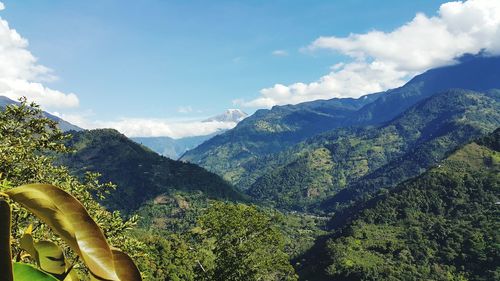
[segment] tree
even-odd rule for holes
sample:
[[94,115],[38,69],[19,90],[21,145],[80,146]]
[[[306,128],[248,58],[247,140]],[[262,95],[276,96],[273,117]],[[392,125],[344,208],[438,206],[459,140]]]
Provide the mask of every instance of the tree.
[[215,256],[214,264],[203,267],[205,280],[248,281],[254,280],[273,281],[287,281],[298,280],[293,268],[289,262],[289,257],[284,251],[285,244],[283,235],[275,226],[276,222],[274,218],[265,214],[254,206],[227,203],[215,202],[199,220],[197,231],[202,239],[210,245]]
[[[65,167],[53,165],[53,156],[59,153],[69,153],[63,142],[72,136],[62,132],[58,127],[57,123],[43,116],[43,113],[35,103],[28,104],[26,99],[21,99],[19,105],[9,105],[0,111],[0,181],[0,192],[5,191],[15,186],[30,183],[45,183],[55,185],[70,193],[81,202],[104,232],[110,243],[132,254],[133,258],[137,260],[137,264],[143,264],[142,260],[150,258],[145,255],[145,244],[127,235],[127,230],[132,228],[137,222],[137,217],[132,217],[128,220],[123,220],[118,212],[111,213],[103,208],[95,198],[101,198],[114,187],[111,183],[101,184],[98,180],[98,174],[88,173],[83,181],[71,175]],[[25,228],[32,223],[37,230],[35,238],[51,241],[57,241],[57,236],[44,224],[17,204],[12,204],[12,225],[14,242],[13,252],[14,256],[21,252],[18,241],[22,236]],[[69,258],[76,259],[75,255]]]

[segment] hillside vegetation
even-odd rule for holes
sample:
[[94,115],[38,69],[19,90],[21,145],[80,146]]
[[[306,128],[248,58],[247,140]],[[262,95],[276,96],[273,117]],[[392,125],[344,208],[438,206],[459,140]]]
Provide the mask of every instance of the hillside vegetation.
[[498,280],[500,272],[498,245],[500,241],[498,234],[500,210],[497,205],[500,200],[500,128],[492,134],[478,141],[468,144],[451,155],[438,166],[418,177],[401,184],[392,191],[366,202],[357,212],[353,212],[342,227],[333,231],[330,239],[315,248],[319,252],[312,251],[303,259],[302,280]]
[[259,110],[253,115],[240,122],[235,128],[213,138],[185,154],[182,159],[199,165],[220,175],[225,179],[242,189],[248,189],[257,178],[254,173],[265,167],[266,157],[270,154],[281,152],[305,140],[318,134],[339,128],[367,126],[372,125],[378,126],[395,118],[416,104],[433,95],[454,88],[458,88],[482,92],[486,92],[490,89],[500,88],[500,57],[489,57],[473,56],[463,59],[461,63],[446,67],[432,69],[414,78],[402,87],[375,94],[367,95],[354,100],[349,98],[307,102],[295,105],[276,106],[269,110]]
[[74,152],[58,157],[58,163],[67,167],[76,174],[81,176],[90,171],[102,174],[102,181],[111,182],[117,185],[116,189],[108,195],[104,202],[107,207],[127,213],[131,213],[147,201],[163,194],[169,194],[176,191],[201,192],[208,198],[226,200],[244,200],[244,196],[219,177],[193,164],[176,161],[163,157],[136,143],[114,130],[108,129],[102,129],[78,132],[72,132],[72,138],[65,144]]
[[444,158],[448,153],[460,146],[500,126],[500,91],[491,91],[487,94],[463,90],[449,90],[426,99],[403,113],[395,119],[381,126],[364,128],[350,128],[340,129],[318,135],[282,153],[266,158],[268,172],[259,177],[246,192],[252,197],[272,203],[281,208],[303,209],[313,205],[329,197],[335,196],[319,207],[330,209],[334,205],[352,201],[384,187],[389,187],[421,173]]

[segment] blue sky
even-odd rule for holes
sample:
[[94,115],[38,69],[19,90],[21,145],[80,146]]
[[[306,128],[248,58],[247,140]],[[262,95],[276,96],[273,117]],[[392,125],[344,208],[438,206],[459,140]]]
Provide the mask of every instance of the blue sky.
[[[48,107],[52,112],[56,111],[69,118],[79,116],[88,120],[95,120],[112,125],[113,121],[129,119],[171,120],[194,119],[217,114],[228,108],[240,107],[251,114],[255,109],[288,102],[278,98],[280,88],[273,85],[282,83],[284,91],[291,91],[294,83],[312,83],[332,71],[332,66],[361,60],[370,63],[380,58],[377,53],[353,45],[357,38],[349,38],[350,34],[368,34],[376,30],[389,33],[412,21],[419,11],[430,18],[436,15],[444,1],[425,0],[419,1],[379,0],[325,1],[297,0],[263,1],[148,1],[106,0],[80,1],[0,0],[6,5],[0,16],[30,44],[25,47],[37,60],[36,64],[50,68],[57,79],[40,79],[45,87],[65,93],[74,93],[78,99],[78,106],[64,108]],[[355,92],[332,94],[332,96],[359,96],[362,91],[388,87],[403,82],[407,77],[432,65],[426,64],[422,66],[407,66],[399,77],[388,79],[386,84],[363,88]],[[349,39],[352,46],[328,45],[316,40],[322,36]],[[326,96],[313,91],[310,96],[288,99],[293,103]],[[269,92],[265,100],[252,102],[263,95],[262,88]],[[353,53],[358,51],[367,53],[363,59]],[[441,64],[449,62],[451,58],[443,57]]]

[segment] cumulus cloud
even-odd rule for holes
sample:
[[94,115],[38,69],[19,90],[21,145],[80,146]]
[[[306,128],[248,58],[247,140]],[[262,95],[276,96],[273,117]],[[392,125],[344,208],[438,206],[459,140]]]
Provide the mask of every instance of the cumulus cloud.
[[[73,93],[67,94],[53,90],[41,84],[47,82],[57,79],[52,70],[42,65],[38,64],[37,60],[28,49],[28,41],[24,38],[15,30],[10,27],[7,21],[0,17],[0,95],[4,95],[10,98],[17,99],[22,96],[26,96],[31,101],[35,101],[44,107],[53,108],[59,108],[76,107],[79,103],[77,96]],[[0,11],[6,7],[0,1]]]
[[40,83],[34,82],[30,82],[26,80],[18,79],[0,78],[0,94],[15,100],[23,96],[27,97],[29,101],[34,101],[46,108],[66,108],[77,107],[79,103],[78,97],[74,93],[67,94],[46,87]]
[[404,74],[385,64],[379,63],[354,62],[349,64],[336,66],[331,73],[322,77],[317,81],[309,84],[301,83],[296,83],[289,85],[277,84],[270,88],[265,88],[260,91],[261,97],[247,102],[243,100],[235,100],[233,103],[249,107],[261,107],[268,108],[278,104],[295,104],[306,101],[336,97],[348,97],[359,96],[360,94],[377,92],[400,85],[405,81],[400,77]]
[[362,95],[395,87],[400,85],[416,74],[431,68],[455,63],[457,58],[465,54],[476,54],[482,52],[492,55],[500,55],[500,0],[470,0],[450,2],[441,5],[436,16],[430,17],[420,13],[415,16],[411,21],[389,32],[384,32],[375,30],[364,34],[352,34],[347,37],[321,37],[317,39],[305,49],[313,52],[320,49],[330,50],[351,57],[352,61],[332,67],[331,72],[312,83],[296,83],[289,85],[277,84],[269,88],[261,89],[259,98],[250,101],[238,100],[235,103],[253,107],[268,107],[278,104],[297,103],[317,99],[325,99],[337,97],[358,97]]
[[137,119],[125,118],[117,121],[98,122],[97,127],[104,128],[113,128],[130,137],[153,136],[168,136],[174,138],[180,138],[194,136],[208,135],[221,130],[233,129],[237,124],[234,122],[221,122],[213,121],[209,122],[195,121],[175,121],[160,119]]
[[111,121],[98,121],[93,120],[94,114],[92,111],[88,111],[75,114],[64,114],[57,112],[50,112],[53,114],[65,120],[82,128],[88,129],[105,128],[112,128],[117,130],[129,137],[147,137],[168,136],[174,138],[181,138],[186,137],[208,135],[220,131],[234,128],[237,124],[236,122],[203,121],[205,118],[199,120],[173,119],[137,118],[122,118]]

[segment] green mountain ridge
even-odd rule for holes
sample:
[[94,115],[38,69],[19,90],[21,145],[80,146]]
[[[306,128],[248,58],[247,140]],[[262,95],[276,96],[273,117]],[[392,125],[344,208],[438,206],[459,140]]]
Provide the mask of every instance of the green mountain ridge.
[[207,171],[193,164],[175,161],[159,155],[145,147],[134,142],[118,132],[111,129],[94,130],[77,132],[72,132],[73,138],[66,144],[75,151],[69,154],[60,156],[57,163],[68,167],[76,174],[80,176],[89,171],[102,173],[102,181],[110,181],[117,185],[117,189],[111,192],[107,197],[104,203],[108,208],[129,214],[141,206],[145,202],[163,194],[169,194],[179,191],[196,193],[201,192],[208,198],[227,200],[244,200],[245,196],[238,192],[233,187],[218,176]]
[[227,180],[238,185],[241,176],[245,171],[245,164],[251,165],[263,156],[280,151],[305,139],[318,133],[341,126],[343,122],[363,106],[375,100],[380,94],[374,94],[355,99],[337,99],[308,102],[300,105],[276,106],[271,110],[259,110],[239,123],[236,127],[203,143],[194,149],[187,152],[181,159],[200,165],[223,176]]
[[494,133],[468,144],[454,152],[438,166],[417,177],[400,184],[393,190],[364,203],[327,237],[317,240],[316,246],[299,260],[298,268],[302,280],[482,280],[496,280],[500,277],[499,250],[500,237],[498,235],[500,210],[497,204],[500,200],[500,128]]
[[283,151],[315,135],[338,128],[380,125],[393,119],[417,103],[439,92],[452,88],[460,88],[478,91],[484,91],[500,87],[500,57],[486,57],[474,56],[463,60],[459,64],[430,70],[414,78],[402,87],[375,94],[367,95],[357,99],[336,99],[308,102],[296,105],[276,106],[269,110],[260,110],[240,123],[233,129],[211,139],[185,154],[181,159],[192,162],[220,175],[227,180],[242,189],[248,188],[257,179],[253,174],[256,166],[260,168],[268,155]]
[[395,119],[379,127],[357,128],[344,128],[316,136],[276,156],[276,161],[269,156],[266,160],[268,172],[259,177],[246,192],[259,201],[267,201],[282,208],[302,209],[342,192],[335,198],[323,203],[322,209],[349,202],[383,187],[389,187],[421,173],[431,166],[436,164],[451,151],[475,138],[492,131],[500,125],[500,91],[491,91],[486,94],[457,89],[444,92],[433,96],[411,108]]

